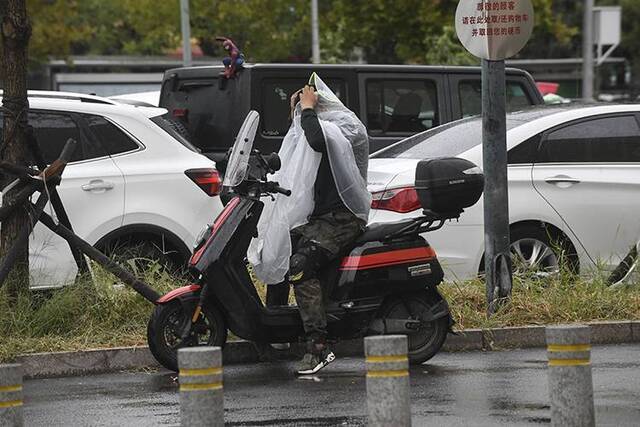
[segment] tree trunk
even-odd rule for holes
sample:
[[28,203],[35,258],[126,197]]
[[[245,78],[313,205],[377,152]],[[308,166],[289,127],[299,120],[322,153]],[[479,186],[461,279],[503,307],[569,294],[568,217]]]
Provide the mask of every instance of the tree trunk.
[[[28,105],[27,96],[27,49],[31,31],[26,11],[26,0],[0,0],[0,18],[2,46],[2,71],[4,86],[2,105],[4,120],[2,145],[0,147],[0,159],[15,164],[22,165],[26,164],[27,154],[26,130]],[[0,233],[0,259],[10,248],[14,240],[22,228],[28,226],[28,218],[25,209],[19,209],[2,223]],[[28,290],[29,282],[28,257],[28,248],[25,248],[20,254],[12,272],[3,285],[8,288],[9,297],[16,297],[19,292]],[[3,175],[0,179],[0,187],[3,188],[13,179]],[[10,202],[12,191],[4,197],[4,203]]]

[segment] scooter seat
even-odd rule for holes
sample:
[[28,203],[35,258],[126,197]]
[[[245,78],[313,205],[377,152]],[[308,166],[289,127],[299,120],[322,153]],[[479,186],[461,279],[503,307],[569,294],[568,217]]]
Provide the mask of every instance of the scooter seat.
[[356,243],[358,245],[373,241],[382,241],[389,237],[394,235],[415,222],[416,218],[411,218],[393,222],[381,223],[375,223],[368,225],[364,233],[357,239]]

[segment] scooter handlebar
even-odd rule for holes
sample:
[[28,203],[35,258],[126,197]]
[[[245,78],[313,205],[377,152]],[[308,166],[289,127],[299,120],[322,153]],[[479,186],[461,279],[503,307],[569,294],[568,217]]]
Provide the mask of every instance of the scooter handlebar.
[[282,194],[288,197],[289,196],[291,195],[291,190],[285,189],[281,187],[280,187],[278,182],[267,182],[266,185],[266,191],[272,193],[277,193]]
[[289,196],[291,195],[291,190],[285,189],[279,186],[275,186],[274,190],[278,193],[282,194],[288,197]]

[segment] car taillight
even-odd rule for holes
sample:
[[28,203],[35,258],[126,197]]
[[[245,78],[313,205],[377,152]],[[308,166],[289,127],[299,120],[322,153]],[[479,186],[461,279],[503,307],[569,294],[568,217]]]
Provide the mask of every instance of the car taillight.
[[402,213],[406,213],[422,208],[416,191],[414,187],[405,187],[376,192],[372,194],[372,202],[371,206],[373,209],[386,210]]
[[208,196],[215,196],[219,194],[222,188],[222,183],[218,171],[214,169],[191,169],[184,172],[199,188],[201,188]]
[[176,108],[172,110],[172,113],[173,117],[180,118],[186,118],[186,117],[188,114],[188,109],[182,108]]

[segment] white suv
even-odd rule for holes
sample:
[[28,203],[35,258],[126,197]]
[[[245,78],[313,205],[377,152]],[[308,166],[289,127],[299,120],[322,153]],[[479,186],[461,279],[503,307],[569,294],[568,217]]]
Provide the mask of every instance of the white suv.
[[[167,110],[119,104],[104,98],[73,94],[33,92],[29,94],[29,123],[34,129],[38,144],[48,163],[56,158],[69,137],[79,142],[71,162],[65,170],[59,192],[75,232],[100,250],[116,247],[141,246],[151,247],[177,265],[186,263],[197,233],[223,209],[218,195],[221,184],[214,162],[199,153],[197,149],[179,135],[163,117]],[[30,241],[31,287],[59,286],[73,279],[77,269],[68,246],[64,240],[38,223]]]

